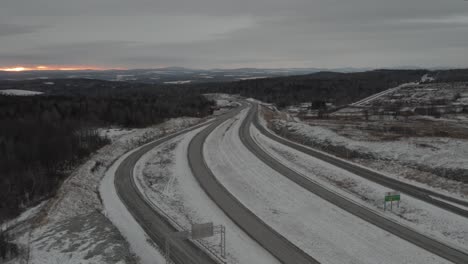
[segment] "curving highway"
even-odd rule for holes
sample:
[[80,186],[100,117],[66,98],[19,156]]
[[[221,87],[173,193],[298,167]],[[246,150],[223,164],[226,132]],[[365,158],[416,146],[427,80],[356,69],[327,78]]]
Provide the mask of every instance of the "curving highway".
[[[226,214],[234,222],[250,236],[274,256],[282,263],[301,264],[306,264],[320,263],[314,259],[282,236],[270,227],[252,212],[249,210],[222,185],[216,178],[206,164],[203,157],[203,144],[210,133],[218,126],[222,124],[225,120],[218,120],[195,136],[190,143],[188,150],[188,160],[193,173],[204,190],[209,196]],[[236,116],[233,113],[232,117]]]
[[[219,182],[205,163],[203,155],[203,146],[206,139],[213,130],[227,120],[236,116],[242,110],[247,108],[245,103],[241,107],[219,117],[194,137],[188,147],[188,161],[194,176],[207,194],[236,224],[281,262],[298,264],[319,262],[293,244],[265,223],[238,200]],[[254,104],[249,110],[247,117],[243,120],[239,132],[240,139],[247,148],[263,162],[300,186],[350,213],[391,233],[416,245],[457,264],[468,264],[468,253],[451,247],[386,218],[331,191],[295,172],[272,157],[257,144],[250,134],[250,125],[255,125],[264,134],[272,139],[315,157],[315,153],[312,149],[301,146],[272,134],[259,124],[257,115],[258,105]],[[133,172],[136,162],[147,152],[166,141],[208,124],[201,124],[168,136],[139,148],[127,157],[119,166],[115,174],[115,187],[118,195],[129,211],[153,241],[163,248],[168,234],[178,231],[168,221],[148,204],[134,182]],[[219,263],[217,260],[189,240],[175,240],[171,245],[171,259],[176,263],[190,264],[199,263]],[[332,164],[355,173],[367,173],[364,168],[356,167],[365,170],[356,172],[354,167],[347,167],[348,163],[343,164],[339,163],[345,161],[331,159]],[[416,195],[433,196],[433,194],[422,193],[417,189],[408,189]],[[324,157],[325,162],[330,156],[317,152]],[[402,191],[407,189],[389,187]],[[373,175],[364,177],[378,177]]]
[[[329,163],[337,167],[344,169],[366,179],[391,189],[401,191],[401,192],[426,202],[464,217],[468,217],[468,210],[462,208],[452,204],[448,203],[449,202],[453,203],[464,206],[468,208],[468,201],[465,201],[448,196],[406,183],[390,178],[379,173],[351,163],[335,157],[323,153],[293,142],[284,138],[278,136],[272,133],[259,124],[258,118],[257,114],[253,119],[253,123],[260,132],[271,139],[301,152]],[[448,202],[445,202],[438,199],[434,199],[433,196],[444,200]]]
[[[151,239],[161,248],[165,248],[165,242],[168,234],[178,231],[167,221],[165,217],[156,212],[146,201],[135,184],[133,175],[133,171],[136,163],[143,155],[155,147],[169,140],[185,133],[206,125],[207,124],[201,124],[185,130],[175,133],[144,146],[134,152],[125,159],[123,161],[116,170],[114,183],[118,196],[135,219],[140,225]],[[189,240],[172,240],[170,251],[170,256],[174,263],[181,264],[210,263],[214,264],[219,263]],[[218,119],[225,120],[231,116],[223,116]]]
[[252,137],[250,133],[250,127],[253,122],[259,127],[262,133],[265,129],[258,125],[258,120],[254,121],[257,118],[257,112],[258,104],[250,109],[248,116],[244,120],[239,131],[241,140],[246,147],[263,162],[278,172],[312,193],[350,213],[391,233],[420,247],[443,258],[458,264],[464,264],[468,263],[468,253],[459,250],[399,224],[382,216],[331,191],[292,170],[272,157],[259,146]]

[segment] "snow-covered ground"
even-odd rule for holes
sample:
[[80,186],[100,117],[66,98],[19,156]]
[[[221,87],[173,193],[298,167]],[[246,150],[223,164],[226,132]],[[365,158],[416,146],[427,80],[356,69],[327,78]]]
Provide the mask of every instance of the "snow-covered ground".
[[18,225],[24,222],[29,220],[37,215],[43,208],[47,203],[47,201],[43,201],[37,205],[28,209],[20,214],[19,216],[4,223],[1,223],[0,227],[0,231],[6,230],[13,227],[13,226]]
[[[407,84],[403,84],[399,86],[385,90],[379,93],[372,95],[357,102],[351,104],[351,105],[356,106],[360,106],[366,104],[367,104],[378,98],[394,92],[399,90],[400,88],[405,87],[409,85],[413,85],[416,83],[409,83]],[[346,112],[348,109],[344,110],[341,111]]]
[[110,139],[112,141],[114,141],[120,137],[124,135],[129,134],[135,131],[134,129],[120,128],[100,128],[99,127],[98,132],[101,137],[106,137]]
[[345,146],[351,150],[363,153],[369,153],[382,159],[403,161],[435,167],[443,166],[449,168],[457,168],[468,169],[468,162],[465,161],[468,156],[468,140],[454,139],[431,137],[405,138],[393,141],[373,141],[355,140],[342,136],[331,130],[320,126],[312,126],[298,122],[290,122],[286,124],[288,130],[312,140],[320,144],[331,144],[337,146]]
[[398,209],[395,205],[392,211],[383,212],[383,198],[385,192],[390,191],[385,187],[362,178],[354,174],[317,159],[272,140],[259,132],[255,127],[251,127],[251,133],[259,144],[271,155],[290,168],[330,189],[375,211],[429,236],[461,248],[468,248],[468,222],[465,218],[403,194],[402,200]]
[[6,95],[19,96],[30,96],[43,94],[42,92],[25,90],[13,89],[8,89],[4,90],[0,90],[0,94]]
[[251,80],[260,79],[269,78],[266,76],[252,76],[254,77],[250,77],[236,78],[239,80]]
[[207,163],[217,177],[226,187],[237,198],[264,221],[292,242],[322,263],[415,263],[449,263],[439,257],[374,226],[342,210],[300,187],[264,164],[244,147],[237,133],[242,119],[247,113],[243,111],[239,120],[229,120],[219,127],[208,137],[204,150]]
[[50,200],[38,210],[30,220],[18,225],[8,231],[14,238],[14,242],[20,246],[21,256],[9,263],[67,263],[71,264],[78,263],[82,264],[93,263],[136,263],[137,259],[124,238],[119,231],[102,213],[104,209],[98,189],[99,185],[107,170],[118,158],[128,151],[142,144],[176,131],[200,121],[199,119],[187,118],[170,119],[169,121],[154,127],[133,130],[129,133],[113,136],[112,143],[100,149],[84,163],[74,170],[68,179],[60,187],[56,196]]
[[435,79],[434,77],[430,76],[428,75],[430,74],[426,74],[422,76],[420,82],[427,82],[434,81]]
[[184,80],[182,81],[169,81],[163,83],[165,84],[187,84],[193,82],[190,80]]
[[[440,192],[460,198],[468,198],[468,185],[431,174],[428,170],[438,170],[442,173],[453,173],[458,170],[468,170],[468,163],[466,159],[468,155],[468,140],[437,137],[407,137],[394,140],[367,140],[363,137],[350,138],[324,127],[310,125],[300,122],[290,122],[279,120],[273,120],[274,125],[287,128],[288,132],[296,137],[300,138],[309,145],[317,146],[326,151],[327,147],[341,147],[360,154],[372,157],[371,159],[355,159],[354,161],[377,170],[390,177],[413,184],[436,190]],[[425,168],[422,172],[420,168]]]
[[[192,137],[204,128],[200,128],[171,140],[155,148],[143,156],[137,163],[134,174],[140,189],[157,209],[164,214],[181,230],[190,230],[192,223],[212,222],[216,225],[222,224],[226,226],[227,240],[227,263],[259,263],[272,264],[278,262],[274,258],[233,223],[204,192],[192,174],[187,159],[187,149]],[[211,239],[200,240],[204,245],[219,252],[219,234]]]
[[125,158],[135,151],[135,150],[124,155],[120,158],[110,167],[100,185],[100,190],[101,196],[105,210],[105,214],[118,229],[129,243],[132,251],[139,257],[139,264],[161,264],[166,262],[162,251],[156,244],[152,242],[145,232],[133,217],[121,201],[116,191],[114,183],[115,173],[118,167]]

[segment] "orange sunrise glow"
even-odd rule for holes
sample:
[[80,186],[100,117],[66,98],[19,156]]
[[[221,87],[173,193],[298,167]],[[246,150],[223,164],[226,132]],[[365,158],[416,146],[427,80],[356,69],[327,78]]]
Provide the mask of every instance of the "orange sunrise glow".
[[61,66],[57,65],[51,66],[40,65],[38,66],[20,66],[0,67],[0,71],[14,72],[31,71],[43,71],[47,70],[54,71],[69,71],[90,70],[104,70],[104,68],[93,66]]
[[0,70],[5,71],[18,72],[27,70],[26,68],[22,67],[15,67],[11,68],[0,68]]

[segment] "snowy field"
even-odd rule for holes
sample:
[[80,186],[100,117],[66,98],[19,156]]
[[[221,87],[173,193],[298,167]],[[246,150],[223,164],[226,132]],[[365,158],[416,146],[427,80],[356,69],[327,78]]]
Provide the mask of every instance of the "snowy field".
[[[227,240],[227,263],[257,263],[272,264],[278,262],[274,258],[234,224],[203,191],[192,174],[187,159],[187,149],[191,139],[204,128],[201,128],[173,139],[155,148],[143,156],[137,163],[134,174],[140,189],[155,208],[168,217],[181,230],[189,230],[192,223],[212,222],[216,225],[222,224],[226,226]],[[199,240],[204,245],[219,253],[219,234],[211,239]]]
[[163,83],[165,84],[187,84],[192,82],[192,80],[183,80],[181,81],[167,81]]
[[403,194],[402,200],[398,209],[395,205],[392,211],[388,210],[384,213],[383,202],[384,193],[392,190],[362,178],[354,174],[317,159],[272,140],[259,132],[255,127],[251,127],[251,133],[256,141],[271,155],[279,161],[295,171],[324,186],[335,191],[348,198],[397,221],[420,232],[449,244],[454,245],[459,248],[468,248],[468,222],[465,218],[439,208]]
[[323,127],[313,126],[298,122],[290,122],[284,125],[296,134],[303,136],[320,144],[329,144],[337,146],[345,146],[351,150],[363,153],[368,153],[381,159],[406,161],[417,164],[422,164],[434,167],[440,167],[468,169],[468,162],[465,161],[468,156],[468,140],[452,139],[447,138],[427,137],[407,138],[394,141],[373,141],[355,140],[342,136],[331,130]]
[[309,145],[318,146],[323,150],[327,151],[327,147],[341,147],[371,158],[367,159],[352,159],[356,162],[376,170],[390,177],[459,198],[468,199],[468,184],[434,175],[435,170],[443,174],[461,171],[459,175],[468,170],[468,163],[466,159],[468,155],[468,140],[439,137],[404,137],[394,140],[372,140],[365,136],[359,137],[353,136],[353,138],[341,135],[334,131],[325,127],[309,125],[302,122],[289,122],[281,120],[272,120],[276,126],[285,127],[291,135],[300,138]]
[[13,89],[8,89],[4,90],[0,90],[0,95],[4,95],[19,96],[30,96],[43,94],[42,92],[25,90]]
[[245,148],[239,138],[238,131],[241,121],[246,116],[246,111],[242,111],[241,118],[234,121],[230,120],[219,127],[208,137],[204,150],[207,163],[217,177],[226,187],[237,198],[264,221],[292,242],[322,263],[367,263],[371,264],[380,263],[449,263],[444,260],[364,221],[338,208],[300,187],[264,164]]
[[107,170],[120,156],[138,146],[160,137],[196,123],[201,120],[190,118],[177,118],[154,127],[133,130],[129,133],[111,136],[112,143],[100,149],[84,163],[75,169],[59,189],[57,195],[33,213],[30,219],[19,224],[19,220],[11,220],[16,222],[8,232],[14,236],[14,242],[20,246],[21,256],[10,262],[8,264],[19,263],[38,264],[61,263],[74,264],[109,263],[130,264],[137,263],[137,259],[121,233],[103,213],[103,207],[98,188]]

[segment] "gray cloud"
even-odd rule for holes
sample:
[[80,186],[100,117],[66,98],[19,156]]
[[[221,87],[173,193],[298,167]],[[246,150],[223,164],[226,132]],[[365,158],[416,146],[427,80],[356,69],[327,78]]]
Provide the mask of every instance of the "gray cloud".
[[10,36],[14,35],[31,33],[35,32],[41,28],[37,26],[27,25],[18,25],[14,24],[0,23],[0,37],[5,36]]
[[74,1],[52,0],[6,0],[0,11],[0,35],[2,42],[0,49],[0,64],[81,64],[114,67],[156,67],[160,66],[227,67],[259,66],[264,67],[340,67],[345,66],[368,67],[384,67],[404,65],[413,65],[425,67],[438,66],[468,66],[468,2],[460,0],[447,1],[433,0],[350,0],[346,1],[330,0],[240,0],[236,1],[218,0],[177,0],[165,1],[143,0],[86,0]]

